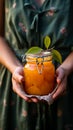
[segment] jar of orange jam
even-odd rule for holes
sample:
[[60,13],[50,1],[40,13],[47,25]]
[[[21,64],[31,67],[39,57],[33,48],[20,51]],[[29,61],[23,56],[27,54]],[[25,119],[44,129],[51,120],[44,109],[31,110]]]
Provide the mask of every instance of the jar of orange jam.
[[24,87],[25,92],[30,95],[41,95],[39,96],[47,95],[53,91],[55,87],[55,67],[52,61],[53,59],[52,60],[52,56],[51,52],[42,52],[39,54],[27,54],[26,57],[26,64],[24,66],[24,78],[25,82]]

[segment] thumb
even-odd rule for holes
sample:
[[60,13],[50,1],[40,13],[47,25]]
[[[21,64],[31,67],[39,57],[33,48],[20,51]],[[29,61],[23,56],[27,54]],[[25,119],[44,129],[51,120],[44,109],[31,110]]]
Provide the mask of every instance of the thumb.
[[22,83],[23,80],[24,82],[24,78],[23,75],[20,74],[16,72],[14,72],[12,78],[17,81],[17,82]]
[[62,68],[58,68],[56,71],[56,79],[58,86],[60,84],[64,77],[64,72]]

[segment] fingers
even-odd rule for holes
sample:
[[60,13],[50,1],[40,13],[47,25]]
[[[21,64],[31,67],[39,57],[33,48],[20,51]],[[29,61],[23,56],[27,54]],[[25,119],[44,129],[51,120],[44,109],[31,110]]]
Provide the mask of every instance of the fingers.
[[66,91],[67,77],[65,71],[62,67],[59,67],[56,71],[56,79],[58,87],[56,91],[53,95],[53,99],[55,99],[60,96],[65,92],[63,91]]
[[23,71],[23,67],[17,67],[12,75],[12,79],[13,91],[26,101],[31,102],[36,102],[34,103],[38,102],[38,99],[34,97],[32,98],[28,98],[25,93],[23,88],[24,76]]
[[61,83],[65,76],[65,70],[64,69],[60,67],[60,69],[59,67],[56,71],[56,80],[58,85]]
[[53,95],[53,99],[56,99],[61,96],[64,95],[65,91],[66,93],[66,87],[61,85],[62,86],[59,86],[55,93]]
[[63,77],[63,80],[62,78],[59,85],[57,82],[58,86],[56,91],[53,95],[53,99],[59,98],[58,97],[63,95],[66,91],[67,81],[67,77],[65,77],[67,76]]
[[12,78],[16,80],[17,82],[22,83],[23,80],[24,82],[24,77],[18,73],[16,72],[14,72]]
[[38,99],[34,97],[35,98],[29,98],[28,102],[35,102],[36,103],[40,101]]
[[23,84],[16,82],[16,80],[12,79],[13,87],[13,91],[26,101],[29,102],[33,102],[37,103],[38,101],[38,99],[34,97],[32,98],[30,98],[26,96],[23,88]]
[[12,78],[13,87],[13,91],[26,101],[29,99],[25,96],[25,94],[23,89],[23,85],[17,82],[13,79]]

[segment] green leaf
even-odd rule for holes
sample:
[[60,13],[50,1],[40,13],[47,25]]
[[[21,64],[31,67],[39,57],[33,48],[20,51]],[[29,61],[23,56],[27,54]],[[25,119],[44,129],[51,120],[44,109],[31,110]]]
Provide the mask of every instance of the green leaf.
[[46,49],[48,49],[51,43],[51,40],[49,36],[46,36],[44,40],[44,42]]
[[32,47],[29,49],[28,50],[26,53],[27,54],[35,54],[40,53],[43,49],[39,47]]
[[53,59],[54,59],[59,63],[61,64],[62,62],[62,57],[59,51],[58,51],[54,49],[52,51]]

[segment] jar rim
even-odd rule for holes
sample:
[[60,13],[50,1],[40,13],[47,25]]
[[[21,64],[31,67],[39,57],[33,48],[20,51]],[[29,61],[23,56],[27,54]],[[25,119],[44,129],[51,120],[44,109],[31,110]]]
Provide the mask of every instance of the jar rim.
[[42,62],[52,61],[53,58],[51,50],[48,51],[48,50],[45,51],[41,51],[40,53],[32,54],[31,53],[27,53],[24,55],[22,55],[22,63],[30,62],[34,62],[39,61],[40,58],[42,60],[39,62],[44,61]]
[[24,61],[29,62],[45,62],[53,60],[52,59],[52,52],[50,51],[42,51],[42,52],[35,54],[30,54],[32,53],[28,54],[25,54],[23,57],[23,63]]
[[35,54],[30,54],[32,53],[27,54],[26,52],[25,56],[28,57],[37,58],[41,58],[49,56],[53,56],[52,55],[51,51],[42,51],[42,52]]

